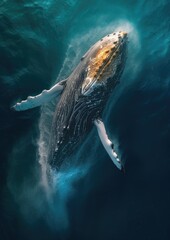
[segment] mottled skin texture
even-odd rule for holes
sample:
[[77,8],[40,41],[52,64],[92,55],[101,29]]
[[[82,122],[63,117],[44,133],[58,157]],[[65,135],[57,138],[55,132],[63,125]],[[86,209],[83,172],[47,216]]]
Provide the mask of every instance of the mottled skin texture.
[[66,83],[65,89],[62,93],[56,108],[53,120],[53,122],[50,142],[49,145],[49,163],[54,169],[58,169],[61,165],[63,161],[67,159],[74,151],[76,147],[80,144],[88,132],[92,129],[94,120],[102,117],[102,112],[111,93],[119,81],[125,64],[126,58],[127,40],[126,33],[120,33],[116,35],[112,33],[99,41],[94,45],[90,49],[81,60],[77,67],[69,77]]

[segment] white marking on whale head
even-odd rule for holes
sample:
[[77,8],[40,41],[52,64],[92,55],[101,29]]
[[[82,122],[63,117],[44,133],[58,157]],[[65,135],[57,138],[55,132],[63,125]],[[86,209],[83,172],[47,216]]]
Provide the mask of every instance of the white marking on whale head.
[[121,31],[116,33],[112,33],[106,36],[93,45],[93,47],[88,51],[86,55],[87,61],[87,70],[86,68],[87,75],[82,85],[82,94],[84,95],[88,95],[92,92],[94,88],[102,84],[106,84],[106,80],[113,77],[116,72],[118,68],[122,63],[122,68],[123,70],[126,54],[125,54],[127,42],[127,33],[125,32],[121,32]]

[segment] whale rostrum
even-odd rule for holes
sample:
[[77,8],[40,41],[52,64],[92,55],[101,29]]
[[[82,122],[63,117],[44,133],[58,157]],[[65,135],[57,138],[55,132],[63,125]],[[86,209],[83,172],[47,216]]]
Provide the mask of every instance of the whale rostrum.
[[124,69],[127,56],[127,45],[128,41],[126,32],[115,32],[104,37],[93,45],[82,58],[80,62],[68,78],[59,82],[50,89],[42,91],[42,93],[36,96],[27,98],[27,99],[17,103],[12,108],[17,111],[22,111],[43,105],[53,99],[58,97],[58,100],[53,118],[49,142],[48,157],[48,164],[54,169],[59,169],[64,160],[69,158],[70,155],[73,154],[77,147],[95,125],[102,144],[115,165],[118,169],[122,170],[123,166],[122,162],[118,156],[114,149],[114,145],[108,137],[103,121],[101,120],[103,111],[108,99],[118,83],[120,82],[120,78]]

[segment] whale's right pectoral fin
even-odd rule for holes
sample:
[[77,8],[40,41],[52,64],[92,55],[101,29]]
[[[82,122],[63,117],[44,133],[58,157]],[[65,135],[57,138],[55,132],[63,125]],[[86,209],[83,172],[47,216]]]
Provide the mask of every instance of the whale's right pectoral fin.
[[30,96],[25,100],[22,101],[15,104],[12,108],[17,111],[23,111],[25,110],[34,108],[42,105],[46,103],[56,97],[60,95],[64,89],[66,84],[67,79],[62,81],[61,81],[55,85],[50,89],[48,90],[44,90],[38,95],[34,96]]
[[119,159],[117,154],[114,149],[114,145],[113,144],[108,137],[104,124],[101,119],[97,119],[94,121],[94,125],[96,126],[98,133],[98,134],[103,145],[105,149],[115,165],[119,170],[124,170],[121,160]]

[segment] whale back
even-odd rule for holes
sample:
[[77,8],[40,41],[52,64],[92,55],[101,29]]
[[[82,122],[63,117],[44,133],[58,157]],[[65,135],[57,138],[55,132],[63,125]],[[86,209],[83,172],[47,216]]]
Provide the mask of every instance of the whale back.
[[56,108],[53,120],[51,135],[49,150],[49,156],[48,160],[51,167],[55,169],[59,169],[62,163],[73,153],[75,149],[82,141],[88,133],[89,133],[93,126],[94,120],[102,117],[102,113],[106,104],[107,100],[119,81],[123,70],[122,66],[120,66],[112,79],[108,79],[108,84],[98,86],[95,90],[94,88],[93,94],[87,95],[82,95],[82,83],[84,80],[85,72],[81,71],[79,66],[68,79],[66,86],[56,107]]

